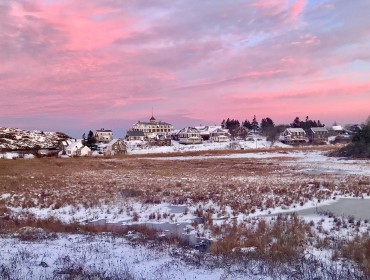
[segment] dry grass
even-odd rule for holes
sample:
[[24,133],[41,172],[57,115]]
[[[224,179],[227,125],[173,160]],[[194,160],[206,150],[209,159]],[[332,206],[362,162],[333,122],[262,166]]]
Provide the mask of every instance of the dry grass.
[[[302,205],[313,199],[324,200],[336,194],[344,194],[357,196],[370,191],[370,181],[368,177],[351,176],[338,174],[310,175],[298,172],[299,166],[287,166],[281,163],[289,161],[294,163],[294,158],[285,157],[266,159],[212,159],[184,161],[161,161],[132,157],[106,158],[81,158],[61,159],[51,158],[28,160],[0,160],[0,195],[7,193],[11,195],[10,199],[0,200],[0,217],[2,209],[9,206],[27,208],[33,207],[58,209],[67,205],[75,206],[82,205],[87,208],[103,205],[113,205],[118,201],[124,201],[131,198],[146,203],[154,203],[167,202],[177,204],[189,203],[193,205],[211,200],[221,207],[218,214],[222,215],[226,206],[230,206],[235,213],[253,213],[258,210],[270,209],[276,207],[293,208],[297,205]],[[222,153],[225,151],[213,151],[208,153]],[[312,148],[300,148],[306,150]]]
[[214,255],[232,258],[240,258],[240,255],[246,254],[256,259],[265,260],[273,264],[291,262],[302,258],[308,237],[312,234],[310,226],[306,223],[298,218],[296,214],[291,216],[278,216],[275,221],[266,222],[265,220],[260,220],[256,226],[247,225],[243,224],[239,225],[234,224],[233,226],[224,225],[212,229],[217,233],[220,240],[212,244],[211,251]]
[[369,234],[363,235],[356,236],[353,240],[344,242],[340,244],[339,248],[334,252],[333,259],[337,259],[341,257],[352,260],[357,263],[367,276],[370,277],[370,238]]
[[[114,206],[123,201],[134,200],[146,204],[152,204],[164,202],[188,205],[194,215],[203,219],[205,228],[210,230],[220,240],[212,245],[211,251],[216,258],[236,259],[246,257],[242,248],[256,248],[247,255],[253,259],[267,261],[273,265],[290,262],[302,258],[308,241],[311,237],[312,230],[320,227],[319,223],[306,224],[293,215],[289,218],[279,217],[271,223],[263,220],[248,220],[239,224],[226,223],[218,226],[213,223],[214,216],[229,219],[240,213],[250,214],[257,211],[280,207],[292,209],[298,205],[302,205],[314,199],[323,200],[339,195],[360,196],[364,193],[370,194],[370,180],[368,176],[349,175],[337,173],[321,174],[304,174],[300,171],[304,166],[293,157],[280,157],[261,159],[236,158],[192,160],[186,161],[174,160],[162,161],[150,159],[146,157],[174,156],[219,155],[234,153],[229,151],[208,151],[176,154],[116,157],[112,158],[77,158],[63,159],[49,158],[29,160],[0,160],[0,229],[0,233],[17,233],[22,240],[35,240],[53,238],[54,232],[81,233],[99,233],[110,232],[117,235],[127,235],[129,230],[134,230],[142,236],[138,242],[151,241],[159,246],[163,242],[182,243],[176,238],[161,240],[154,230],[143,227],[114,227],[106,225],[85,225],[75,222],[66,224],[52,218],[41,220],[29,215],[17,217],[9,211],[9,207],[20,207],[24,209],[32,207],[58,209],[67,205],[72,205],[77,209],[81,205],[87,208],[98,207],[103,205]],[[344,242],[335,254],[356,261],[367,274],[369,270],[368,238],[360,237],[351,243]],[[316,239],[316,247],[333,248],[332,240],[324,237]],[[154,212],[149,215],[149,220],[159,220],[168,218],[168,213]],[[121,208],[132,213],[132,221],[140,221],[140,213],[135,210]],[[335,224],[339,228],[350,222],[337,218]],[[287,149],[269,149],[264,151],[272,151],[286,153]],[[293,150],[313,150],[309,146]],[[326,146],[313,149],[327,151]],[[248,153],[253,151],[244,150],[236,152]],[[209,201],[213,201],[212,206],[205,206]],[[189,206],[197,206],[195,211]],[[226,208],[231,207],[231,213]],[[4,193],[6,198],[1,199]]]

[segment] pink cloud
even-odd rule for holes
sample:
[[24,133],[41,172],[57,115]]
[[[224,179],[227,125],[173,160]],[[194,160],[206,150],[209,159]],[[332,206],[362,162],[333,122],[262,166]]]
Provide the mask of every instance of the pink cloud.
[[105,47],[120,38],[124,38],[134,31],[134,19],[123,13],[122,9],[117,9],[95,4],[94,1],[81,0],[81,1],[66,0],[50,4],[45,4],[37,0],[37,8],[30,10],[25,8],[25,6],[15,2],[12,3],[11,15],[18,18],[20,23],[24,24],[23,18],[29,16],[33,16],[43,21],[62,33],[65,37],[64,47],[68,50],[72,50],[87,51],[100,48]]
[[303,11],[306,5],[307,1],[308,0],[295,0],[295,1],[291,9],[290,15],[291,19],[296,20],[298,17]]

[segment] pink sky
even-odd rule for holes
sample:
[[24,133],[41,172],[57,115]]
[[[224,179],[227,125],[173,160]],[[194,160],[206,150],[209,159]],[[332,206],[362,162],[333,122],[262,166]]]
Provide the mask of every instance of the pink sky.
[[185,0],[179,1],[153,0],[120,1],[116,0],[6,0],[0,2],[0,125],[53,131],[63,131],[77,137],[90,129],[111,128],[118,137],[136,121],[149,119],[153,107],[155,117],[159,120],[171,122],[178,128],[186,125],[217,124],[228,117],[240,120],[269,117],[277,123],[291,123],[295,117],[319,119],[328,126],[335,121],[342,124],[363,122],[370,114],[370,2],[366,0],[349,1],[345,0],[328,1],[322,0],[219,0],[211,1]]

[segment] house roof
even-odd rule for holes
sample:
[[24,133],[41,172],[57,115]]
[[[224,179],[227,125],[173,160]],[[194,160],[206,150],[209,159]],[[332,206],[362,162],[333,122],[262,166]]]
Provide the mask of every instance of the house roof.
[[112,130],[100,129],[101,130],[96,130],[96,132],[112,132]]
[[211,133],[228,133],[228,130],[223,129],[219,128],[216,129],[211,131]]
[[324,127],[312,127],[310,128],[314,133],[317,132],[328,132],[328,130]]
[[82,141],[77,141],[70,143],[66,148],[66,150],[76,150],[81,148],[85,145],[82,144]]
[[138,121],[137,125],[138,124],[151,125],[171,125],[171,124],[164,122],[161,121],[157,122],[146,122]]
[[178,132],[181,133],[200,133],[199,130],[193,127],[186,127],[182,129]]
[[333,125],[331,129],[335,131],[343,131],[344,130],[342,126],[340,125],[335,125],[334,127]]
[[204,130],[210,131],[221,128],[223,127],[219,125],[208,125],[206,126],[195,126],[195,128],[199,130],[199,131]]
[[119,139],[114,139],[110,141],[107,145],[107,146],[111,146],[115,144]]
[[292,132],[296,133],[298,132],[303,133],[301,132],[305,133],[305,131],[301,128],[287,128],[288,131],[294,133]]
[[142,137],[140,136],[144,137],[145,135],[143,131],[127,131],[127,132],[126,136],[130,137],[131,136]]

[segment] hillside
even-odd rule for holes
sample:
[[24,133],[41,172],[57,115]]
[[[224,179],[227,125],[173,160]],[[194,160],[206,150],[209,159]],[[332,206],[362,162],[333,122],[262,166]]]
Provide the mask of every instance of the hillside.
[[46,148],[50,148],[58,146],[59,142],[66,139],[70,138],[69,136],[63,133],[59,132],[55,132],[31,131],[25,131],[20,129],[14,128],[8,128],[0,127],[0,150],[10,150],[27,149]]

